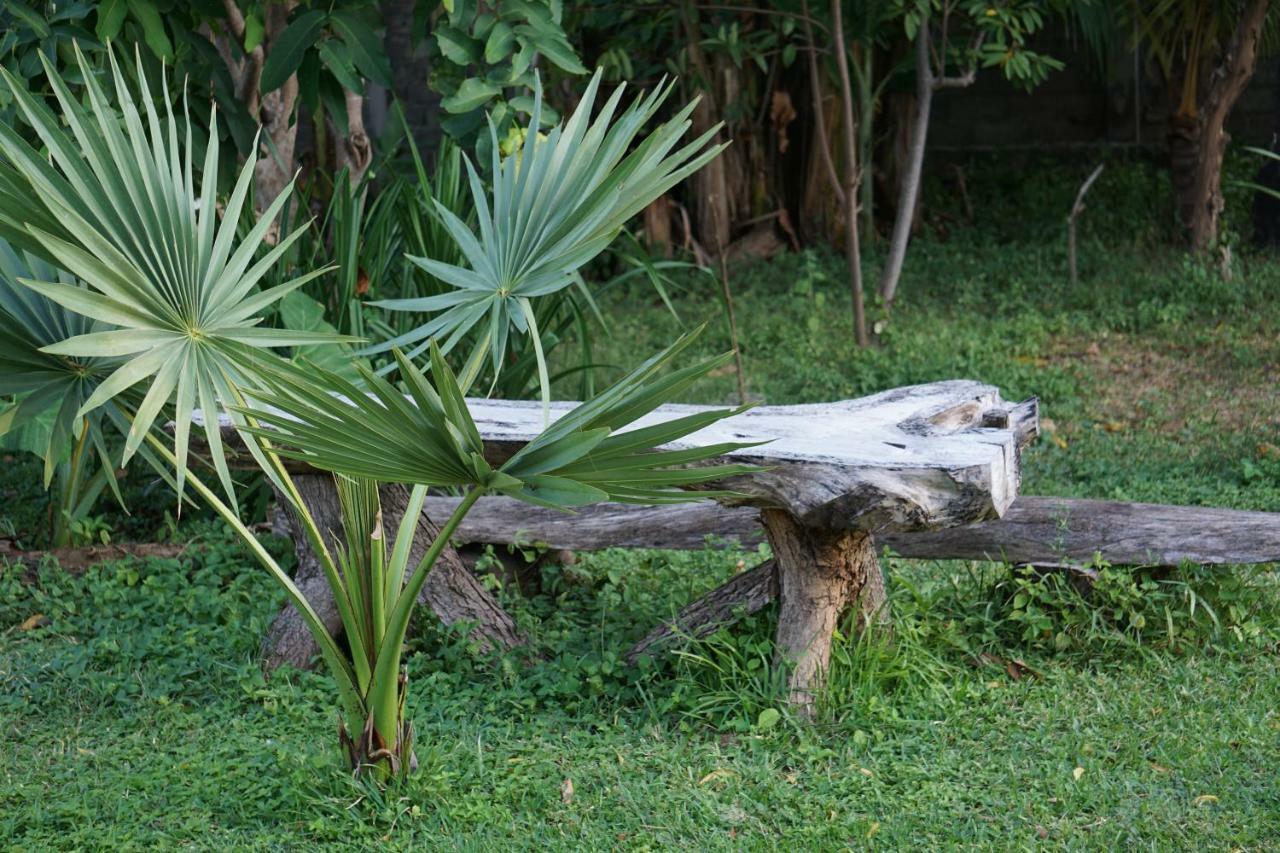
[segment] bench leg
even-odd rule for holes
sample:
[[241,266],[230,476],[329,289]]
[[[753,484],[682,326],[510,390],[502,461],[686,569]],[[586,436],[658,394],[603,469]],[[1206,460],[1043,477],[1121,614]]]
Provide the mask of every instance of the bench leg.
[[803,717],[813,717],[815,698],[825,678],[829,664],[833,632],[843,612],[858,599],[865,589],[871,594],[861,608],[860,622],[883,619],[883,585],[871,534],[860,532],[834,532],[803,527],[788,513],[778,510],[763,510],[760,515],[776,559],[780,602],[776,640],[778,662],[790,665],[789,697],[794,710]]

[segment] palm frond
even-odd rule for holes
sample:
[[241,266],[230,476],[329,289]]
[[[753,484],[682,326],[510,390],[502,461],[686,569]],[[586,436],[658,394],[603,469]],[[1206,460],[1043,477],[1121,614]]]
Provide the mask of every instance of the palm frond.
[[[479,227],[475,232],[439,201],[436,212],[465,257],[466,267],[422,256],[409,259],[452,290],[427,297],[389,300],[372,303],[388,310],[431,313],[436,316],[413,329],[369,349],[373,353],[408,347],[408,358],[416,358],[436,338],[446,353],[473,329],[478,327],[496,374],[500,370],[510,332],[538,336],[531,322],[530,300],[571,286],[576,271],[609,246],[628,220],[656,198],[717,155],[724,146],[711,144],[718,127],[681,146],[680,141],[689,129],[693,102],[644,138],[639,136],[670,94],[673,84],[662,85],[618,114],[624,90],[619,86],[592,119],[602,75],[598,70],[571,118],[545,135],[537,133],[543,109],[541,91],[537,92],[529,130],[519,151],[501,160],[495,134],[492,147],[492,198],[472,162],[466,162]],[[544,402],[549,398],[545,365],[539,365]]]
[[[8,165],[0,173],[0,233],[80,278],[86,288],[62,281],[22,280],[28,288],[72,312],[110,322],[115,328],[82,332],[44,347],[44,353],[71,358],[111,358],[120,362],[78,408],[84,414],[142,384],[146,392],[132,411],[123,454],[127,462],[163,412],[175,418],[174,457],[180,496],[186,472],[191,414],[197,406],[208,412],[226,408],[239,399],[236,386],[248,385],[271,349],[344,340],[328,333],[288,331],[261,327],[264,311],[287,293],[327,270],[318,270],[262,292],[256,286],[303,230],[295,230],[258,258],[259,248],[292,190],[292,184],[272,202],[240,241],[236,229],[249,197],[256,157],[249,156],[218,219],[218,136],[211,132],[197,189],[192,139],[184,105],[181,126],[167,102],[162,116],[151,100],[140,59],[136,73],[144,91],[141,103],[135,102],[113,54],[109,54],[115,100],[110,99],[77,47],[76,59],[83,77],[87,106],[78,102],[50,61],[41,56],[65,126],[7,70],[0,71],[22,117],[47,150],[47,159],[12,128],[0,127],[0,153]],[[204,426],[220,481],[233,502],[235,495],[214,420]],[[237,427],[245,426],[239,415],[232,416]]]
[[263,390],[250,392],[251,405],[239,411],[261,425],[248,430],[270,441],[278,454],[345,476],[426,486],[478,487],[536,504],[564,508],[607,500],[641,503],[665,503],[689,499],[682,489],[756,470],[750,466],[729,463],[711,464],[718,456],[749,445],[732,443],[677,449],[661,448],[743,409],[710,410],[627,431],[635,421],[678,396],[695,381],[730,358],[725,355],[666,373],[666,369],[689,345],[697,332],[686,335],[592,400],[571,409],[498,468],[485,459],[483,443],[456,378],[434,342],[430,347],[430,378],[397,350],[393,351],[410,395],[406,398],[387,381],[365,369],[367,390],[358,389],[336,374],[281,365],[269,372]]
[[52,478],[55,465],[63,457],[71,440],[84,428],[97,429],[96,412],[92,424],[82,424],[77,412],[98,385],[119,362],[111,358],[74,358],[42,352],[43,348],[74,336],[103,331],[111,327],[75,313],[44,296],[19,284],[19,279],[30,278],[61,282],[71,287],[81,287],[71,276],[28,254],[16,251],[8,242],[0,238],[0,395],[15,398],[0,414],[0,438],[44,418],[51,421],[40,437],[39,446],[30,448],[44,459],[44,480],[47,487]]

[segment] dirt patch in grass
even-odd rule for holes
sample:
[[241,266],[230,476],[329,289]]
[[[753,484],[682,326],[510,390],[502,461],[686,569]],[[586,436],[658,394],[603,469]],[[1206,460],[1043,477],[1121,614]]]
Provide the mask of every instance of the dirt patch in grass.
[[1180,434],[1187,430],[1213,429],[1257,435],[1261,439],[1272,440],[1280,430],[1280,337],[1259,335],[1246,337],[1206,334],[1202,340],[1180,340],[1104,332],[1095,336],[1058,339],[1052,343],[1044,357],[1052,363],[1065,364],[1079,375],[1088,394],[1082,401],[1083,411],[1094,427],[1117,433],[1132,428],[1165,434]]

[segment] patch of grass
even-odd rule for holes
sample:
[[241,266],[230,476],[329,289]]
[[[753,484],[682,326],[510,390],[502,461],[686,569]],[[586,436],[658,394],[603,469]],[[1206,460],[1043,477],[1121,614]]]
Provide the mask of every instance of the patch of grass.
[[[459,634],[423,623],[409,661],[420,774],[385,793],[349,781],[337,757],[332,685],[320,674],[286,671],[266,682],[257,668],[258,643],[282,596],[220,527],[189,513],[172,529],[137,474],[138,512],[105,517],[120,539],[164,532],[196,543],[182,558],[106,564],[76,578],[48,565],[35,574],[0,568],[0,836],[5,847],[490,849],[934,847],[1265,848],[1280,836],[1280,669],[1280,592],[1275,575],[1257,567],[1134,573],[1104,566],[1089,597],[1058,575],[1032,580],[1000,565],[887,559],[894,632],[858,635],[843,625],[818,725],[799,726],[786,714],[780,674],[772,669],[772,607],[663,659],[628,667],[622,653],[653,625],[764,554],[723,547],[690,553],[607,551],[546,570],[539,596],[501,595],[545,655],[532,665],[475,656]],[[1026,492],[1280,510],[1280,307],[1280,265],[1237,248],[1232,281],[1162,245],[1173,225],[1149,214],[1166,188],[1155,164],[1121,158],[1107,167],[1083,221],[1081,285],[1066,285],[1061,219],[1090,164],[965,164],[977,223],[962,228],[945,180],[926,189],[934,217],[911,252],[900,300],[876,349],[853,345],[839,256],[807,251],[734,273],[750,390],[776,403],[849,397],[903,384],[969,376],[999,385],[1010,399],[1038,394],[1053,426],[1024,460]],[[603,298],[611,333],[598,360],[627,365],[669,339],[679,325],[650,290],[639,287]],[[39,544],[38,466],[14,459],[0,471],[0,534]],[[685,323],[720,315],[716,283],[690,276],[675,301]],[[700,389],[701,401],[723,402],[734,393],[734,376],[722,374]],[[720,330],[704,342],[708,353],[729,346]]]

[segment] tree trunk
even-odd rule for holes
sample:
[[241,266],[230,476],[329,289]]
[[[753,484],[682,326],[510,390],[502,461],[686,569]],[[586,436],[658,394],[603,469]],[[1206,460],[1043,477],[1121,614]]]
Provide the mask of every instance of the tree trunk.
[[366,131],[364,120],[364,96],[360,93],[346,91],[344,95],[347,121],[347,132],[345,136],[334,134],[338,141],[334,147],[337,170],[347,168],[350,184],[353,188],[358,187],[372,160],[372,143]]
[[842,0],[832,0],[833,33],[832,37],[841,92],[845,172],[842,193],[844,201],[845,248],[847,261],[855,338],[861,348],[870,344],[866,322],[857,216],[859,169],[857,154],[858,138],[854,110],[854,94],[848,67],[841,9]]
[[[420,592],[418,602],[429,607],[443,623],[474,622],[471,638],[482,651],[513,648],[526,642],[512,618],[463,565],[454,547],[445,547]],[[301,668],[308,667],[319,649],[294,605],[289,604],[278,614],[262,644],[263,668],[269,672],[286,663]],[[294,542],[299,563],[294,580],[332,635],[337,635],[342,624],[322,568],[309,547],[303,528],[290,510],[288,517],[290,537]],[[327,474],[294,474],[293,481],[319,529],[325,533],[331,548],[342,528],[341,512],[332,476]],[[380,490],[385,530],[397,530],[409,499],[408,489],[400,485],[387,485]],[[409,562],[410,567],[417,565],[439,532],[424,512],[419,519]]]
[[[726,159],[723,155],[714,158],[692,176],[694,200],[695,223],[700,244],[712,255],[717,255],[729,246],[731,221]],[[694,71],[694,78],[702,88],[698,93],[699,100],[691,115],[691,134],[696,137],[707,132],[721,120],[716,101],[713,72],[700,44],[701,36],[696,9],[690,2],[681,6],[686,34],[688,55]]]
[[[266,139],[260,143],[259,158],[255,168],[255,206],[262,211],[280,194],[293,178],[295,169],[294,160],[297,126],[294,120],[294,109],[298,94],[298,77],[293,73],[280,88],[263,95],[254,116],[259,121]],[[297,4],[296,0],[286,2],[267,4],[265,28],[264,56],[275,48],[277,41],[288,25],[289,15]],[[256,75],[252,83],[257,89]]]
[[888,254],[877,288],[887,310],[892,305],[900,279],[911,232],[921,180],[933,94],[935,89],[934,78],[931,67],[929,25],[927,20],[920,24],[916,47],[916,73],[917,77],[916,108],[906,166],[900,185],[894,225]]
[[874,614],[883,612],[883,579],[873,580],[880,572],[871,535],[863,531],[835,532],[801,527],[792,516],[781,510],[762,510],[761,518],[776,559],[780,602],[776,640],[776,663],[789,665],[789,701],[800,716],[810,718],[814,715],[816,700],[828,672],[833,633],[843,612],[858,599],[868,585],[881,598],[866,607]]
[[1210,78],[1205,100],[1199,109],[1197,160],[1192,188],[1190,229],[1192,246],[1199,252],[1210,248],[1217,240],[1220,215],[1224,206],[1221,185],[1222,166],[1228,137],[1225,131],[1226,120],[1252,76],[1256,65],[1258,45],[1270,0],[1251,0],[1243,11],[1231,39]]
[[425,83],[431,70],[426,45],[412,43],[416,0],[385,0],[380,4],[385,30],[383,42],[392,67],[395,98],[402,107],[411,133],[424,159],[438,150],[442,133],[439,121],[441,96]]

